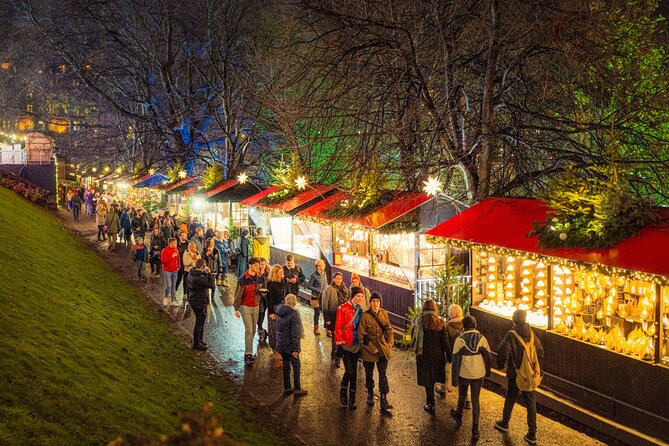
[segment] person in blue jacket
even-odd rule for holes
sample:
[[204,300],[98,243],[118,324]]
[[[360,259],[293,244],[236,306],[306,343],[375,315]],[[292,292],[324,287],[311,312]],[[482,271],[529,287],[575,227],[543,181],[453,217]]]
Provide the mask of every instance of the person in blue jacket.
[[[276,341],[277,349],[282,356],[283,364],[283,373],[284,395],[288,395],[292,393],[297,397],[302,396],[307,394],[307,390],[301,388],[300,377],[300,370],[301,364],[300,360],[301,344],[301,340],[304,336],[300,315],[297,309],[297,297],[293,294],[288,294],[284,300],[284,304],[279,304],[276,309],[275,313],[276,317]],[[291,365],[293,370],[293,380],[294,386],[291,388],[290,373]]]

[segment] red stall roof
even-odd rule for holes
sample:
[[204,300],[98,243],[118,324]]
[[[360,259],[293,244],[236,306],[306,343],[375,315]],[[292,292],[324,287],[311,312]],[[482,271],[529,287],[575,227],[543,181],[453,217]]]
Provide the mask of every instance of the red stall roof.
[[195,184],[195,185],[180,193],[183,195],[186,196],[191,196],[195,194],[199,191],[200,186],[199,184]]
[[182,179],[181,179],[176,182],[166,186],[162,189],[166,192],[170,191],[176,188],[184,185],[188,183],[189,182],[193,181],[198,177],[194,176],[188,176]]
[[265,190],[242,201],[240,205],[247,206],[254,206],[287,213],[292,211],[300,207],[317,198],[321,197],[326,193],[332,191],[337,186],[331,185],[316,185],[301,192],[290,198],[280,202],[271,204],[260,204],[261,199],[278,190],[278,187],[273,186]]
[[328,217],[325,211],[330,208],[349,198],[348,194],[339,191],[322,201],[302,211],[298,212],[297,216],[311,218],[345,222],[351,224],[377,229],[393,221],[420,206],[433,198],[423,193],[397,193],[393,198],[393,200],[381,208],[363,217],[342,219],[335,219]]
[[204,198],[209,198],[220,193],[237,185],[240,184],[237,180],[232,179],[232,180],[225,181],[225,182],[215,187],[204,193]]
[[661,218],[660,223],[643,227],[638,235],[629,238],[608,249],[588,250],[581,248],[547,249],[541,247],[536,236],[526,236],[534,229],[533,222],[546,220],[547,205],[539,200],[504,198],[489,198],[478,203],[428,232],[428,235],[469,242],[482,245],[490,245],[591,264],[599,264],[612,267],[664,276],[669,276],[669,208],[657,208]]

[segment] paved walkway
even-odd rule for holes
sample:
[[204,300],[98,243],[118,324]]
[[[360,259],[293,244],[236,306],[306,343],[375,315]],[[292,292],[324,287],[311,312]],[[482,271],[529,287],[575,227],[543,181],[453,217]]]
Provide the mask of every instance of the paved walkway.
[[[209,352],[233,378],[243,386],[243,394],[248,395],[250,406],[259,407],[272,418],[268,423],[286,426],[306,444],[350,446],[359,445],[384,445],[441,444],[470,445],[471,418],[470,411],[465,412],[464,424],[458,430],[447,413],[455,406],[457,395],[450,392],[445,399],[437,400],[437,415],[430,415],[421,410],[424,403],[424,390],[416,384],[414,356],[407,351],[395,351],[388,370],[391,389],[389,400],[394,406],[391,415],[380,414],[378,398],[373,409],[365,405],[364,371],[361,365],[358,371],[358,409],[353,412],[339,406],[338,389],[343,370],[334,368],[329,364],[330,339],[324,336],[315,336],[311,328],[313,310],[305,306],[300,308],[306,336],[303,341],[302,366],[302,384],[310,393],[301,399],[283,396],[281,372],[271,368],[271,352],[266,348],[258,348],[258,357],[252,369],[243,367],[244,344],[242,320],[234,317],[229,289],[222,295],[217,291],[214,305],[210,307],[205,336],[209,344]],[[526,428],[524,408],[516,404],[509,434],[502,434],[492,427],[493,421],[501,416],[503,397],[483,388],[481,395],[480,445],[526,445],[523,439]],[[606,444],[545,416],[538,415],[538,445],[575,445],[584,446]],[[129,271],[127,277],[141,287],[158,303],[162,297],[162,280],[154,280],[145,286],[136,279],[127,248],[118,245],[116,252],[107,251],[106,243],[98,245],[103,256],[115,266]],[[77,224],[66,211],[61,211],[60,215],[66,224],[94,244],[97,228],[85,215]],[[184,328],[192,333],[193,317],[180,323]],[[172,315],[176,309],[169,309]]]

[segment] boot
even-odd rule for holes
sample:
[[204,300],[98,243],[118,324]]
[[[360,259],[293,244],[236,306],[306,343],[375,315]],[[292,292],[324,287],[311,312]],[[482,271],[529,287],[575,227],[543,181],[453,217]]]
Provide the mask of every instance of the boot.
[[386,411],[388,411],[392,409],[393,407],[387,400],[387,394],[381,394],[381,410]]
[[347,388],[345,387],[341,387],[340,390],[340,402],[342,405],[343,406],[347,406],[348,404],[347,392]]
[[472,442],[477,442],[480,436],[480,434],[478,424],[472,424],[472,434],[471,438]]
[[351,390],[349,393],[349,402],[348,400],[349,409],[353,410],[357,409],[356,401],[355,400],[356,396],[356,392],[355,390]]
[[314,327],[314,335],[319,336],[321,335],[321,333],[319,329],[319,327],[320,326],[316,325]]
[[274,359],[272,367],[276,369],[282,369],[283,367],[283,363],[281,354],[280,354],[276,351],[273,352],[273,357]]
[[370,407],[374,406],[375,402],[374,401],[374,396],[373,392],[368,392],[367,401],[367,406],[371,406]]

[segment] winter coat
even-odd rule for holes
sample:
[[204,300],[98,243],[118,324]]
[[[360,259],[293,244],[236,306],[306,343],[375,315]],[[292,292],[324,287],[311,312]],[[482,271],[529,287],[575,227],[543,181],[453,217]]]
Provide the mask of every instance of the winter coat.
[[296,264],[294,268],[289,268],[284,265],[283,268],[284,272],[284,276],[285,280],[294,278],[294,276],[297,276],[297,283],[291,283],[287,282],[288,289],[288,293],[293,294],[296,296],[299,296],[299,292],[300,284],[304,283],[305,279],[305,276],[300,266]]
[[[522,357],[524,352],[524,348],[516,337],[511,331],[514,331],[523,338],[526,343],[530,341],[531,337],[531,329],[528,323],[518,325],[514,325],[513,329],[508,332],[503,339],[498,348],[497,355],[497,368],[502,369],[507,366],[507,376],[515,377],[518,373],[516,372],[522,361]],[[538,360],[541,361],[544,355],[544,351],[541,342],[535,333],[534,338],[534,343]]]
[[221,264],[225,266],[228,266],[228,261],[230,257],[231,251],[231,246],[229,240],[223,239],[215,239],[215,245],[219,252]]
[[303,329],[301,319],[298,311],[286,305],[280,304],[276,310],[276,350],[282,354],[290,354],[301,351],[301,339],[303,336]]
[[270,248],[269,237],[265,236],[257,236],[253,238],[252,247],[253,245],[253,254],[255,257],[262,258],[269,261],[270,253]]
[[201,255],[203,250],[205,246],[205,238],[203,237],[199,237],[196,235],[190,239],[190,242],[194,242],[196,245],[198,253]]
[[327,286],[327,276],[324,270],[321,274],[316,269],[310,276],[307,287],[310,291],[312,296],[316,296],[320,297],[324,291]]
[[192,307],[196,309],[206,307],[209,301],[209,296],[208,289],[215,289],[215,283],[214,276],[210,274],[193,268],[188,275],[187,279],[188,291],[188,301]]
[[[361,285],[359,288],[362,288],[364,297],[363,301],[361,302],[361,306],[364,312],[368,310],[370,306],[370,301],[371,295],[370,290]],[[351,289],[354,287],[353,286],[349,287],[349,294],[351,294]]]
[[105,207],[99,206],[95,215],[95,217],[96,225],[100,226],[104,226],[105,224],[107,212]]
[[381,356],[390,359],[392,347],[394,343],[393,329],[390,323],[388,314],[386,310],[380,309],[378,314],[375,314],[371,308],[362,314],[358,328],[358,339],[362,339],[362,345],[360,358],[364,361],[369,362],[377,362]]
[[120,222],[120,226],[125,230],[126,230],[130,229],[131,225],[131,223],[130,218],[126,211],[121,214]]
[[112,210],[106,214],[105,223],[108,228],[107,232],[114,238],[119,231],[119,223],[120,223],[118,214],[113,210]]
[[472,379],[473,380],[483,378],[490,375],[490,348],[485,337],[475,329],[464,331],[456,340],[453,351],[452,386],[458,386],[458,378]]
[[360,322],[360,318],[362,313],[360,306],[354,306],[350,300],[349,300],[337,309],[335,327],[333,334],[336,344],[342,344],[346,347],[356,347],[360,345],[358,334],[358,330]]
[[211,255],[206,255],[206,248],[203,254],[203,258],[207,263],[208,268],[209,266],[210,271],[216,273],[219,271],[221,262],[220,259],[220,255],[218,249],[214,247]]
[[233,305],[236,311],[239,311],[243,300],[245,289],[247,287],[253,287],[255,296],[255,305],[258,306],[261,299],[260,289],[267,288],[267,283],[265,277],[261,275],[252,276],[246,272],[239,277],[235,293],[235,297]]
[[464,327],[462,323],[462,318],[456,318],[449,320],[446,326],[448,334],[449,342],[452,351],[454,346],[457,339],[464,330]]
[[[162,250],[161,255],[161,262],[163,270],[169,272],[174,272],[179,270],[181,264],[179,252],[177,248],[172,248],[168,246]],[[173,255],[176,254],[176,256]]]
[[180,263],[180,269],[184,271],[184,264],[183,260],[184,258],[184,254],[187,250],[189,242],[187,241],[183,243],[181,243],[178,239],[177,242],[177,249],[179,250],[181,262]]
[[171,225],[167,225],[160,228],[163,233],[166,239],[173,238],[174,238],[174,230],[172,226]]
[[447,359],[450,363],[451,357],[450,346],[448,340],[448,335],[445,327],[441,330],[424,330],[422,355],[416,355],[417,379],[418,386],[428,386],[432,385],[436,382],[445,383],[445,370]]
[[186,250],[183,255],[183,261],[182,263],[184,267],[184,272],[188,272],[193,268],[195,267],[195,263],[198,258],[200,258],[198,254],[191,255],[191,253],[187,250]]
[[287,285],[284,279],[280,282],[272,281],[268,281],[267,284],[268,291],[267,298],[267,306],[269,314],[274,314],[276,306],[282,303],[287,293]]
[[342,299],[342,297],[335,286],[331,284],[327,286],[323,292],[322,305],[322,310],[326,324],[330,321],[329,329],[333,331],[335,324],[337,309],[344,303],[350,299],[350,296],[347,289],[344,287],[346,291],[345,295]]
[[139,261],[148,262],[149,258],[149,250],[147,246],[143,244],[139,245],[135,244],[131,249],[131,256],[134,261],[137,262]]

